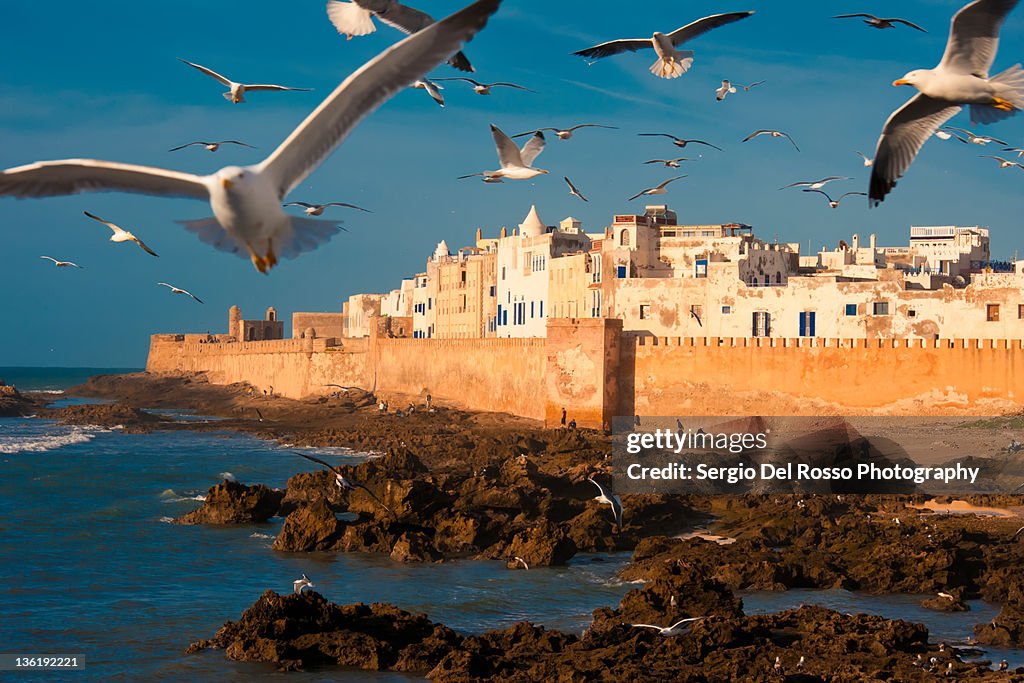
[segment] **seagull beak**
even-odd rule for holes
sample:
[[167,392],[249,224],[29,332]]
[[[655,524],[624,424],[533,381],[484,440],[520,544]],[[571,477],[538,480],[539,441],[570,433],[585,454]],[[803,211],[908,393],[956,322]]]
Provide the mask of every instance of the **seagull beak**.
[[904,79],[898,79],[892,82],[894,87],[898,86],[909,85],[910,85],[910,82]]
[[222,187],[226,190],[232,189],[234,185],[233,181],[227,178],[222,178],[221,183]]

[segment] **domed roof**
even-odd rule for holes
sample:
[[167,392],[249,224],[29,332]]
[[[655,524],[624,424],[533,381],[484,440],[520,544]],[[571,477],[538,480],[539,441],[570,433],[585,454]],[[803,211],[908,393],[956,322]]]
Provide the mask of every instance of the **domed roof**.
[[529,213],[522,223],[519,225],[520,229],[520,234],[526,237],[536,237],[544,234],[547,230],[546,226],[539,217],[535,205],[532,205]]
[[450,255],[449,251],[449,247],[443,238],[439,243],[433,255],[437,258],[446,257]]

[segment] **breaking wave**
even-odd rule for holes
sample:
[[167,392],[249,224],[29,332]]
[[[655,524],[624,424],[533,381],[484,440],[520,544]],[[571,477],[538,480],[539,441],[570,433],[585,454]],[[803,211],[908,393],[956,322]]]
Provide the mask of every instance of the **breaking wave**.
[[98,432],[95,428],[72,427],[69,432],[61,434],[40,434],[5,436],[0,435],[0,453],[11,454],[26,452],[40,453],[55,450],[67,446],[76,444],[87,443],[94,439]]

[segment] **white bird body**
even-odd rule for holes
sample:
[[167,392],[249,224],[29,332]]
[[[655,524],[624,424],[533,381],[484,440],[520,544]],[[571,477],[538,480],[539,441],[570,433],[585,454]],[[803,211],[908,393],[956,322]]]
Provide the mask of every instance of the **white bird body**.
[[594,484],[599,490],[599,494],[594,499],[603,504],[608,504],[612,509],[614,519],[617,526],[621,531],[622,525],[623,508],[620,497],[616,495],[608,496],[601,485],[593,479],[588,477],[588,481]]
[[427,79],[422,79],[414,82],[411,87],[415,89],[421,89],[425,91],[442,109],[445,105],[444,95],[440,92],[444,87]]
[[113,223],[103,219],[84,210],[84,215],[105,225],[114,232],[108,240],[116,243],[133,242],[145,251],[154,256],[158,255],[148,247],[145,243],[128,231]]
[[665,627],[647,624],[631,624],[631,626],[639,628],[650,628],[658,631],[658,635],[665,637],[669,637],[683,634],[690,630],[686,629],[680,627],[687,624],[691,624],[695,622],[707,618],[702,616],[700,617],[695,617],[682,619],[670,626]]
[[216,80],[229,88],[228,92],[223,93],[223,97],[230,102],[237,104],[245,102],[245,94],[248,90],[252,92],[261,91],[311,91],[307,88],[299,88],[269,84],[245,84],[236,82],[207,67],[178,58],[179,60]]
[[293,590],[295,594],[300,594],[306,590],[311,590],[316,586],[304,573],[301,578],[293,582]]
[[427,73],[483,28],[502,0],[478,0],[471,5],[393,45],[346,78],[264,161],[256,165],[225,167],[211,175],[201,176],[159,168],[103,161],[76,159],[36,163],[0,172],[0,195],[39,197],[72,194],[84,191],[114,190],[209,200],[215,218],[183,222],[186,228],[217,249],[249,257],[258,271],[265,273],[276,264],[278,255],[288,258],[313,249],[331,238],[340,228],[332,222],[287,216],[279,203],[336,149],[360,121],[400,90]]
[[537,130],[521,149],[502,131],[495,125],[491,124],[492,137],[494,141],[501,166],[498,170],[471,174],[458,177],[462,179],[477,176],[483,176],[484,181],[489,183],[500,182],[504,179],[515,180],[523,180],[550,173],[548,171],[532,167],[532,163],[543,150],[545,145],[545,141],[543,133]]
[[724,100],[729,94],[733,94],[737,92],[737,88],[728,80],[722,80],[721,87],[716,90],[716,99],[720,101]]
[[694,52],[689,50],[676,50],[674,43],[668,35],[658,32],[654,32],[651,40],[653,49],[659,58],[650,68],[651,73],[662,78],[670,79],[680,77],[690,69],[694,60]]
[[190,292],[165,282],[159,282],[156,284],[169,288],[173,294],[178,294],[187,295],[200,304],[204,303],[203,301]]
[[41,259],[52,261],[56,267],[66,267],[83,268],[77,264],[73,262],[67,261],[62,261],[49,256],[40,256]]

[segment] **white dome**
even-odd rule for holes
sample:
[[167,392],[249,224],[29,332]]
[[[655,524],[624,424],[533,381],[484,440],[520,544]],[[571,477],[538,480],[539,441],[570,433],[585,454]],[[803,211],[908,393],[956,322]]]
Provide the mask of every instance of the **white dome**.
[[539,217],[535,205],[533,205],[528,215],[523,222],[519,226],[521,235],[527,237],[536,237],[544,234],[547,230],[546,226]]
[[445,257],[449,256],[449,248],[445,240],[442,239],[439,243],[433,255],[437,258]]

